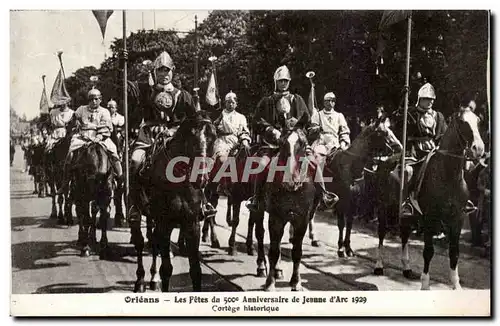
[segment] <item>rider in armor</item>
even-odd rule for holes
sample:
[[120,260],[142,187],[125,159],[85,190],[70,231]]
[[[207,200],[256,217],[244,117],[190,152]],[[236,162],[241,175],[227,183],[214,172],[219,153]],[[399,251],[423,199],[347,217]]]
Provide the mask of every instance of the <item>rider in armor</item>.
[[74,112],[68,105],[70,99],[63,99],[59,102],[54,103],[55,107],[51,110],[49,114],[50,118],[50,125],[52,130],[51,137],[48,139],[46,147],[46,152],[50,152],[53,148],[56,143],[65,137],[66,137],[68,125],[73,118]]
[[110,155],[117,181],[120,184],[123,178],[122,169],[116,146],[110,138],[111,132],[113,128],[109,111],[100,106],[102,97],[101,92],[97,89],[93,88],[87,93],[89,104],[79,107],[74,114],[77,126],[78,132],[72,136],[68,153],[65,161],[63,175],[63,187],[58,191],[61,194],[68,190],[69,182],[70,181],[69,174],[73,161],[73,152],[84,145],[89,141],[99,141],[104,145]]
[[[154,68],[153,72],[154,76],[150,76],[151,92],[148,101],[144,103],[143,112],[143,120],[140,127],[137,139],[134,144],[132,149],[130,171],[131,180],[130,185],[130,203],[129,216],[130,222],[136,222],[141,220],[141,213],[137,204],[141,201],[141,186],[137,179],[146,161],[146,154],[148,149],[152,147],[154,138],[160,133],[164,133],[167,137],[172,137],[175,133],[185,117],[197,111],[192,97],[187,91],[176,88],[172,83],[173,73],[175,69],[174,62],[168,53],[165,51],[158,56],[154,62]],[[202,208],[205,216],[215,215],[216,211],[213,206],[204,200]]]
[[[309,124],[311,119],[310,114],[303,99],[300,95],[291,93],[288,89],[291,78],[289,70],[286,66],[281,66],[276,71],[274,75],[275,91],[273,95],[267,96],[261,99],[257,106],[256,113],[254,118],[255,132],[260,138],[262,147],[258,151],[257,155],[261,157],[267,163],[280,150],[276,142],[280,139],[282,130],[286,127],[288,121],[292,119],[300,120],[305,114]],[[316,168],[318,180],[315,184],[323,196],[323,201],[327,207],[331,207],[338,201],[338,197],[334,194],[327,191],[324,184],[321,168]],[[249,201],[247,206],[250,210],[257,211],[261,210],[260,203],[262,198],[263,183],[265,183],[265,178],[260,178],[254,184],[254,195]],[[307,158],[315,166],[315,161],[311,150]]]
[[311,124],[310,133],[314,134],[319,132],[319,138],[312,143],[312,147],[315,154],[325,155],[338,148],[344,150],[348,148],[350,144],[350,130],[343,114],[334,110],[336,99],[334,92],[330,92],[324,95],[324,109],[318,112],[314,112],[311,118]]
[[[214,156],[216,160],[216,166],[220,167],[227,159],[231,151],[240,143],[248,149],[250,146],[251,139],[246,117],[242,114],[236,111],[237,103],[237,95],[231,91],[225,96],[225,107],[220,116],[215,120],[214,124],[217,130],[217,138],[214,144]],[[226,183],[221,182],[219,192],[226,192]]]

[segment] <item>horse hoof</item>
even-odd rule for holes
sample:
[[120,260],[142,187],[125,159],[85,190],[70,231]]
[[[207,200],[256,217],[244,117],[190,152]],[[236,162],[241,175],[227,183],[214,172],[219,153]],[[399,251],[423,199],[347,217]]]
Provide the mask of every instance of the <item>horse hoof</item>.
[[57,219],[58,218],[57,214],[53,213],[50,215],[50,219]]
[[354,253],[352,249],[350,248],[346,248],[346,253],[347,257],[351,257],[354,256]]
[[339,258],[344,258],[345,256],[345,254],[343,250],[338,250],[337,253]]
[[216,249],[220,249],[221,247],[219,242],[217,241],[212,241],[211,246],[212,248]]
[[293,239],[291,236],[289,239],[289,243],[292,244],[293,244]]
[[83,249],[81,252],[81,257],[88,257],[90,256],[90,252],[89,249]]
[[267,275],[266,269],[257,269],[257,277],[266,277]]
[[406,270],[403,270],[403,276],[407,279],[411,280],[415,280],[419,279],[418,275],[414,274],[412,270],[410,269]]
[[101,260],[105,260],[106,258],[105,250],[101,250],[99,255],[99,259]]
[[202,236],[202,242],[207,243],[208,241],[208,236],[205,232]]
[[272,292],[276,291],[275,285],[273,284],[269,285],[265,285],[264,287],[264,291],[268,292]]
[[231,256],[236,256],[237,250],[233,247],[229,247],[228,250],[228,254]]
[[375,268],[374,271],[374,275],[380,276],[384,274],[383,269],[384,268],[377,267],[379,268]]
[[145,286],[143,282],[137,281],[135,284],[134,289],[134,293],[144,293],[146,291]]
[[278,280],[282,280],[284,278],[283,273],[283,271],[281,270],[275,270],[275,279]]
[[292,286],[291,291],[303,291],[303,287],[299,284],[299,285]]
[[150,281],[150,285],[149,286],[150,290],[155,291],[157,291],[159,289],[159,285],[158,282],[154,281]]
[[57,224],[60,225],[66,225],[66,221],[65,221],[62,219],[58,218]]
[[315,247],[319,247],[321,246],[318,240],[312,240],[311,243],[312,246]]
[[254,249],[252,245],[247,244],[247,255],[252,256],[253,256],[255,252],[254,253]]

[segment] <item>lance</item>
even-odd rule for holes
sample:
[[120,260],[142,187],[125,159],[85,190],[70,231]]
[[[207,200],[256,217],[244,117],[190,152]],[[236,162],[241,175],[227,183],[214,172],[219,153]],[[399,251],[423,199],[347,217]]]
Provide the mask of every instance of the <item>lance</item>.
[[409,86],[410,60],[411,38],[412,13],[410,13],[408,17],[407,40],[407,52],[406,65],[405,88],[404,116],[403,123],[403,140],[402,142],[403,146],[403,150],[401,158],[401,173],[400,182],[399,205],[399,218],[401,221],[402,215],[402,207],[404,191],[405,169],[405,163],[407,132],[407,118],[408,108]]
[[129,193],[129,138],[128,115],[127,80],[127,57],[126,53],[127,49],[126,21],[126,12],[124,9],[122,18],[123,24],[123,101],[124,109],[125,131],[125,151],[124,155],[125,159],[125,190],[124,195],[127,218],[128,221],[129,203],[128,197]]

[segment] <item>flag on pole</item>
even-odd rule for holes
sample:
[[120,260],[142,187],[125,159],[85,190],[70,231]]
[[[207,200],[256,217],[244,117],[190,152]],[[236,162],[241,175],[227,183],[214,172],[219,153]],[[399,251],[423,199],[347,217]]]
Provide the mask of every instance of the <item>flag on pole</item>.
[[71,101],[71,98],[65,86],[64,77],[62,67],[61,67],[55,81],[51,92],[51,96],[50,98],[51,102],[55,105],[62,105],[67,103]]
[[390,32],[388,31],[389,27],[399,22],[408,18],[411,13],[411,10],[388,10],[383,13],[381,20],[379,24],[379,38],[377,44],[377,48],[376,55],[377,53],[377,58],[381,58],[386,47],[387,43],[390,38]]
[[212,72],[208,86],[206,94],[206,100],[209,105],[214,106],[218,103],[217,92],[216,84],[215,79],[214,73]]
[[47,96],[46,92],[45,79],[45,75],[42,76],[43,84],[43,89],[40,101],[40,105],[39,106],[41,115],[42,114],[48,114],[49,112],[49,105]]
[[107,22],[109,18],[113,13],[113,10],[92,10],[93,13],[99,25],[102,35],[104,41],[106,28],[107,26]]

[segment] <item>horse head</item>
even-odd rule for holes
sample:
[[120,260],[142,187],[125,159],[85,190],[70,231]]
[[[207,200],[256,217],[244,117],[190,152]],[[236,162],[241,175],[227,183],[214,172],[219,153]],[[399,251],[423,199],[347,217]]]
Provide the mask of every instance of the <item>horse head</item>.
[[[349,150],[355,152],[357,147],[361,148],[357,151],[362,151],[362,148],[366,148],[369,152],[369,155],[374,156],[383,154],[388,152],[389,155],[394,153],[402,151],[403,146],[391,129],[390,119],[385,115],[384,115],[377,119],[376,119],[364,128],[355,140]],[[359,146],[358,144],[362,144],[364,146]],[[362,153],[354,153],[360,155]]]
[[197,111],[184,119],[174,137],[174,141],[182,144],[182,149],[180,155],[187,156],[192,164],[193,164],[197,158],[203,166],[199,167],[202,168],[201,179],[196,182],[202,185],[208,182],[210,169],[206,165],[213,156],[213,147],[216,137],[216,130],[209,115],[206,111]]
[[441,149],[446,150],[451,152],[456,151],[459,153],[463,153],[465,151],[466,156],[475,159],[479,159],[484,153],[485,146],[479,131],[479,118],[471,110],[461,110],[461,111],[453,115],[448,129],[452,132],[446,132],[441,142]]
[[301,172],[300,168],[299,159],[307,156],[307,150],[308,142],[306,134],[304,130],[307,124],[307,117],[303,115],[299,121],[295,118],[288,119],[281,135],[279,143],[280,151],[277,159],[282,162],[286,162],[287,170],[285,174],[284,186],[294,191],[298,189],[302,184]]

